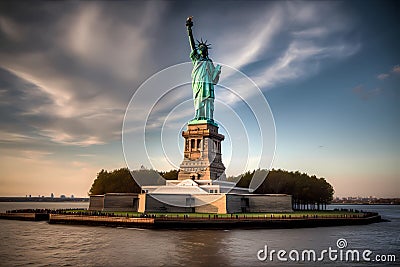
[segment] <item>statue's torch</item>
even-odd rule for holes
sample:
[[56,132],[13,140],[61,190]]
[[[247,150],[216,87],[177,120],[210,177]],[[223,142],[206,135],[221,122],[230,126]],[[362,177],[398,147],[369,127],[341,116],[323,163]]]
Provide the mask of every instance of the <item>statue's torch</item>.
[[187,18],[186,23],[186,25],[189,29],[190,28],[193,26],[193,17],[191,16]]

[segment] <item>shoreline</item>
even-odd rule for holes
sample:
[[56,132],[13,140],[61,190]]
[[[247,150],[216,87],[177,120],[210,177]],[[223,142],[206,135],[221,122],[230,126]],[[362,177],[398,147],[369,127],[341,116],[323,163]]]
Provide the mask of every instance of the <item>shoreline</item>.
[[258,219],[254,218],[236,219],[201,219],[195,218],[177,219],[173,218],[169,219],[155,218],[131,218],[117,217],[95,218],[89,216],[71,217],[74,215],[50,215],[49,224],[65,224],[80,225],[97,226],[120,227],[146,228],[155,229],[211,229],[220,230],[227,229],[278,229],[301,228],[307,228],[354,225],[364,225],[383,221],[380,215],[376,215],[364,218],[318,218],[296,219]]
[[216,217],[189,217],[188,215],[180,217],[151,216],[147,217],[102,216],[69,214],[33,213],[0,213],[0,219],[31,221],[46,221],[50,224],[81,225],[90,226],[122,227],[133,228],[160,229],[278,229],[301,228],[329,227],[333,226],[364,225],[388,221],[380,217],[382,216],[377,213],[366,213],[361,216],[357,215],[338,217],[321,216],[299,217],[257,217],[234,217],[230,218]]

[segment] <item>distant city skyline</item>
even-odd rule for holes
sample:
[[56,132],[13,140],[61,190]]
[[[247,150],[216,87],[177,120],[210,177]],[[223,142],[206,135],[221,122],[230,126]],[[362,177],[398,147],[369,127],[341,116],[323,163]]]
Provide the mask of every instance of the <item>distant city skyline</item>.
[[[269,103],[276,126],[276,150],[272,168],[303,172],[325,178],[335,188],[335,196],[357,196],[400,197],[400,123],[400,52],[398,48],[400,37],[399,3],[395,1],[231,1],[191,3],[170,1],[122,2],[93,1],[87,2],[36,2],[34,6],[27,2],[0,2],[0,196],[47,195],[51,192],[85,198],[100,169],[111,170],[126,167],[121,144],[122,121],[130,99],[139,86],[155,73],[174,65],[190,61],[190,50],[184,21],[191,14],[194,18],[194,33],[197,38],[207,39],[212,45],[210,56],[213,60],[240,70],[256,83]],[[244,152],[242,147],[231,147],[227,139],[222,145],[228,176],[236,174],[234,159],[231,163],[228,156],[231,151]],[[228,125],[233,132],[236,126],[226,120],[226,110],[216,102],[215,118],[223,125]],[[183,145],[179,126],[169,144]],[[221,101],[222,90],[216,89],[216,100]],[[222,68],[221,79],[227,78],[227,68]],[[249,142],[250,149],[259,145]],[[140,167],[140,154],[135,166]],[[212,8],[202,9],[204,3]],[[165,164],[167,170],[173,167]]]

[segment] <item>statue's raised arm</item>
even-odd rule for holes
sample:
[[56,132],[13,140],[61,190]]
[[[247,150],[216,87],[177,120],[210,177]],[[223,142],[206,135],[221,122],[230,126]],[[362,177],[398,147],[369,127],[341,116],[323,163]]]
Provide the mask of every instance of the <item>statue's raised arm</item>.
[[193,17],[191,16],[187,18],[186,23],[188,33],[189,37],[190,44],[192,51],[196,49],[196,47],[194,39],[192,32],[193,20],[192,21]]
[[210,45],[201,38],[196,45],[192,32],[192,28],[193,24],[192,17],[188,17],[186,23],[191,49],[190,58],[193,64],[192,77],[192,82],[193,96],[195,111],[195,118],[189,123],[198,123],[202,121],[207,121],[207,123],[214,123],[213,119],[214,105],[214,85],[218,83],[219,78],[221,71],[221,66],[215,66],[209,57],[208,52]]

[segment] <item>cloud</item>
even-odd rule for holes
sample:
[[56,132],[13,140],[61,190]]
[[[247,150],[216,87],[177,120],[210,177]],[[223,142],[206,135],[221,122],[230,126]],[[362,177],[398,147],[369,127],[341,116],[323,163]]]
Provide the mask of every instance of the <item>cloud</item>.
[[[340,19],[331,14],[341,14],[340,6],[315,2],[305,3],[298,3],[290,2],[284,5],[274,5],[265,10],[261,10],[260,14],[256,13],[247,27],[252,30],[242,32],[239,39],[236,34],[234,39],[224,39],[215,41],[225,50],[219,51],[223,54],[221,62],[243,70],[251,76],[262,87],[272,88],[283,82],[287,82],[300,77],[304,77],[314,74],[319,70],[321,61],[334,60],[351,56],[359,50],[360,46],[359,41],[345,38],[352,30],[352,21],[343,15],[339,15]],[[232,43],[236,49],[229,49]]]
[[400,74],[400,65],[397,65],[393,67],[392,72],[398,74]]
[[305,29],[304,30],[294,31],[292,34],[297,37],[304,38],[320,38],[325,36],[330,33],[326,27],[316,26],[316,27]]
[[359,85],[352,89],[353,93],[354,93],[358,96],[363,100],[367,100],[371,98],[381,94],[383,90],[380,88],[371,89],[371,90],[366,89],[361,85]]
[[[227,34],[224,34],[223,39],[220,37],[215,40],[219,47],[216,51],[220,62],[224,63],[239,69],[252,62],[256,61],[265,56],[264,52],[270,47],[273,42],[273,38],[278,34],[282,27],[283,19],[285,14],[280,6],[275,6],[268,10],[264,7],[261,11],[256,11],[251,22],[248,23],[247,27],[250,31],[241,31],[240,36],[233,32],[227,38]],[[231,30],[235,31],[235,26]]]
[[2,136],[9,138],[0,140],[7,141],[11,137],[22,136],[18,133],[24,133],[23,136],[29,136],[36,139],[44,137],[55,143],[77,145],[84,146],[94,144],[103,144],[106,140],[108,141],[119,137],[119,132],[122,123],[115,120],[116,117],[122,117],[123,109],[109,109],[102,107],[91,109],[89,104],[87,109],[79,109],[79,106],[74,107],[68,103],[69,95],[61,96],[60,95],[54,96],[49,92],[39,83],[35,84],[33,79],[29,80],[23,79],[22,77],[28,78],[23,74],[16,72],[8,72],[4,69],[0,75],[4,81],[9,80],[14,86],[6,82],[3,94],[2,101],[0,101],[0,109],[4,110],[0,124],[2,128],[7,134]]
[[148,32],[158,24],[159,14],[162,11],[163,5],[155,5],[152,3],[142,7],[141,19],[140,23],[134,23],[130,20],[122,20],[117,18],[118,14],[109,13],[108,9],[102,5],[89,3],[82,6],[78,11],[68,15],[60,23],[60,31],[65,33],[57,39],[58,45],[77,58],[83,64],[90,67],[97,66],[117,79],[121,79],[126,81],[131,82],[140,77],[141,69],[145,69],[147,63],[146,59],[149,47]]
[[377,77],[378,79],[383,80],[389,77],[389,74],[385,73],[381,73],[383,74],[379,74]]
[[53,154],[52,152],[46,151],[42,151],[28,150],[24,150],[22,154],[23,154],[23,158],[24,157],[31,160],[43,160],[43,158],[47,157]]
[[20,27],[10,19],[4,16],[0,16],[0,31],[4,32],[9,38],[15,41],[20,41],[23,37],[23,33],[21,27]]
[[377,75],[377,78],[381,80],[384,80],[388,78],[393,74],[400,74],[400,65],[395,65],[391,70],[389,73],[384,73]]
[[[124,111],[133,92],[146,78],[164,67],[188,59],[189,48],[184,25],[186,14],[194,8],[188,4],[178,7],[173,3],[148,2],[144,3],[123,3],[93,2],[56,4],[43,2],[28,10],[19,6],[8,6],[0,12],[0,36],[3,40],[0,52],[0,74],[4,83],[0,89],[0,109],[5,111],[1,123],[4,141],[17,136],[32,138],[40,141],[47,140],[60,145],[86,146],[104,144],[120,138]],[[347,57],[357,52],[359,45],[357,41],[345,39],[352,27],[352,22],[343,13],[339,4],[313,2],[299,3],[294,2],[262,3],[255,2],[249,5],[234,2],[226,16],[220,16],[220,11],[226,9],[226,3],[217,3],[210,12],[195,17],[195,37],[206,37],[214,44],[211,56],[216,55],[215,59],[244,71],[265,91],[281,84],[317,73],[323,63]],[[222,79],[235,86],[242,96],[250,97],[252,92],[240,87],[242,77],[231,76],[223,68]],[[227,103],[233,104],[241,100],[233,95],[227,97]],[[42,13],[46,15],[33,19],[25,13]],[[167,107],[160,104],[155,112],[160,115]],[[245,11],[253,15],[237,19]],[[186,115],[182,113],[171,116],[178,119]],[[202,28],[207,36],[202,36]]]
[[[64,145],[86,146],[106,143],[120,138],[124,112],[133,88],[139,85],[139,81],[149,74],[149,61],[145,60],[153,51],[148,39],[152,27],[156,27],[158,15],[164,10],[164,5],[145,4],[129,14],[122,18],[120,8],[102,3],[63,4],[63,13],[51,4],[41,3],[30,12],[48,11],[59,12],[57,16],[44,16],[29,24],[25,23],[26,17],[18,16],[22,8],[0,15],[0,32],[5,38],[0,54],[1,96],[0,109],[8,111],[2,113],[2,126],[4,141],[9,141],[11,136],[17,136],[21,133],[34,139],[47,139],[52,142]],[[140,24],[133,20],[140,19]],[[135,19],[130,19],[134,15]]]
[[[264,92],[285,83],[288,83],[314,75],[322,68],[336,61],[350,57],[359,51],[361,45],[357,38],[347,38],[353,31],[354,23],[346,14],[340,5],[328,3],[314,2],[303,3],[290,2],[283,4],[274,4],[267,7],[261,7],[253,13],[250,21],[245,21],[247,30],[240,31],[240,36],[234,33],[226,33],[216,37],[215,43],[219,45],[215,50],[218,61],[238,69],[247,74]],[[243,82],[243,77],[237,76],[223,68],[220,83],[233,89],[246,99],[252,96],[254,91],[240,87]],[[232,105],[241,100],[233,95],[223,95],[228,103]],[[241,25],[232,25],[233,30]],[[229,34],[233,37],[227,38]]]
[[305,42],[294,40],[289,46],[282,56],[279,57],[273,64],[262,71],[258,71],[256,78],[257,84],[263,87],[263,86],[271,88],[281,83],[290,81],[299,78],[304,78],[316,73],[319,68],[320,62],[324,60],[349,56],[353,54],[358,50],[358,46],[327,46],[323,47],[316,45],[311,42]]

